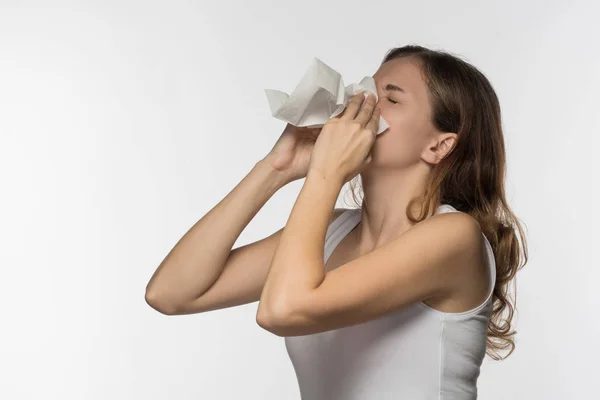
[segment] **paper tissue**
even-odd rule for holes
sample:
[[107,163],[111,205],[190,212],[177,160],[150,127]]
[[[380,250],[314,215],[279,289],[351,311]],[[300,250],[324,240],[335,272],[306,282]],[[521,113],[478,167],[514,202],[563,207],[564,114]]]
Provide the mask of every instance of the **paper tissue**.
[[[277,90],[264,89],[270,106],[272,116],[295,126],[313,128],[323,126],[329,119],[338,115],[345,109],[351,97],[362,90],[372,93],[377,97],[376,83],[371,76],[365,76],[359,83],[355,83],[345,86],[341,75],[316,57],[314,57],[310,66],[295,89],[290,95]],[[385,120],[380,116],[377,136],[389,127]]]

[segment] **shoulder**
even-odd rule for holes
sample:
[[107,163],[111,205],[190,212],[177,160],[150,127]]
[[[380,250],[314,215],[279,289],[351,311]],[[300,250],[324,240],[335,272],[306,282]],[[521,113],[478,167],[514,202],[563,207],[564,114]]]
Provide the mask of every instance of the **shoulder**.
[[437,251],[445,253],[445,257],[449,260],[454,260],[457,266],[465,266],[472,265],[472,260],[478,258],[481,250],[483,237],[480,225],[476,219],[468,214],[463,212],[449,212],[434,215],[415,225],[410,231],[415,241],[420,241],[436,245],[431,251]]
[[464,212],[456,211],[458,212],[451,212],[439,213],[422,222],[430,221],[434,221],[436,226],[451,230],[453,228],[462,230],[466,230],[466,233],[480,233],[481,230],[478,221],[470,215]]
[[435,215],[423,221],[424,227],[427,226],[427,230],[443,238],[448,238],[461,248],[480,244],[481,234],[481,228],[478,221],[469,214],[462,212],[448,212]]

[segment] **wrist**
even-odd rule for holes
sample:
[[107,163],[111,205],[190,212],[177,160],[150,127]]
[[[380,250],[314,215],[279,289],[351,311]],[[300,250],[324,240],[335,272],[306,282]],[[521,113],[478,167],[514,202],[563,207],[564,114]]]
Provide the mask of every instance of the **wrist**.
[[326,171],[318,168],[309,168],[307,175],[307,180],[309,179],[314,180],[327,181],[341,188],[345,183],[344,177],[334,171]]
[[255,164],[254,169],[265,178],[265,180],[269,183],[272,188],[278,189],[284,186],[293,180],[285,171],[278,170],[272,167],[269,162],[264,159],[262,159]]

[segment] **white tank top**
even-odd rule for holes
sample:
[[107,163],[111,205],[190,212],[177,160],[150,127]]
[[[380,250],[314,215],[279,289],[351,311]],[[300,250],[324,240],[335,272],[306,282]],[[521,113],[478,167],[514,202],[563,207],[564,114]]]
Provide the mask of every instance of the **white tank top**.
[[[420,301],[377,319],[338,329],[308,335],[284,337],[286,348],[297,376],[302,400],[385,400],[390,399],[431,400],[436,399],[469,400],[477,398],[477,380],[485,353],[488,322],[492,309],[492,295],[496,277],[494,257],[490,243],[484,235],[491,274],[491,283],[486,300],[476,308],[460,313],[441,312]],[[324,257],[325,262],[339,242],[360,222],[361,209],[350,209],[345,211],[329,225],[326,235]],[[434,213],[458,212],[455,208],[443,203]]]

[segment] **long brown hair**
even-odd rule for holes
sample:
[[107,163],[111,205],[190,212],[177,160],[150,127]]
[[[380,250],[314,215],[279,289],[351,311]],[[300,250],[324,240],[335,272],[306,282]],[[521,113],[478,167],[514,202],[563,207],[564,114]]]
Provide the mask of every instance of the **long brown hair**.
[[[432,123],[440,132],[457,132],[457,144],[434,168],[423,195],[412,199],[406,209],[407,217],[413,222],[418,223],[427,217],[434,204],[449,204],[458,210],[467,213],[476,219],[492,247],[496,263],[496,281],[493,293],[493,308],[488,327],[486,354],[496,360],[506,359],[514,351],[516,330],[511,330],[511,323],[516,307],[516,273],[527,263],[528,253],[524,231],[518,219],[507,204],[504,187],[506,171],[506,158],[499,101],[493,87],[485,76],[469,63],[445,51],[431,50],[421,46],[409,45],[389,50],[381,63],[401,57],[410,57],[419,63],[423,76],[429,87],[429,97],[432,110]],[[357,206],[361,207],[355,191],[359,174],[350,183],[350,191]],[[421,204],[419,215],[413,216],[410,211],[414,203]],[[501,357],[497,351],[511,349],[505,357]],[[512,298],[508,288],[512,283],[515,290]],[[519,244],[517,232],[521,240]]]

